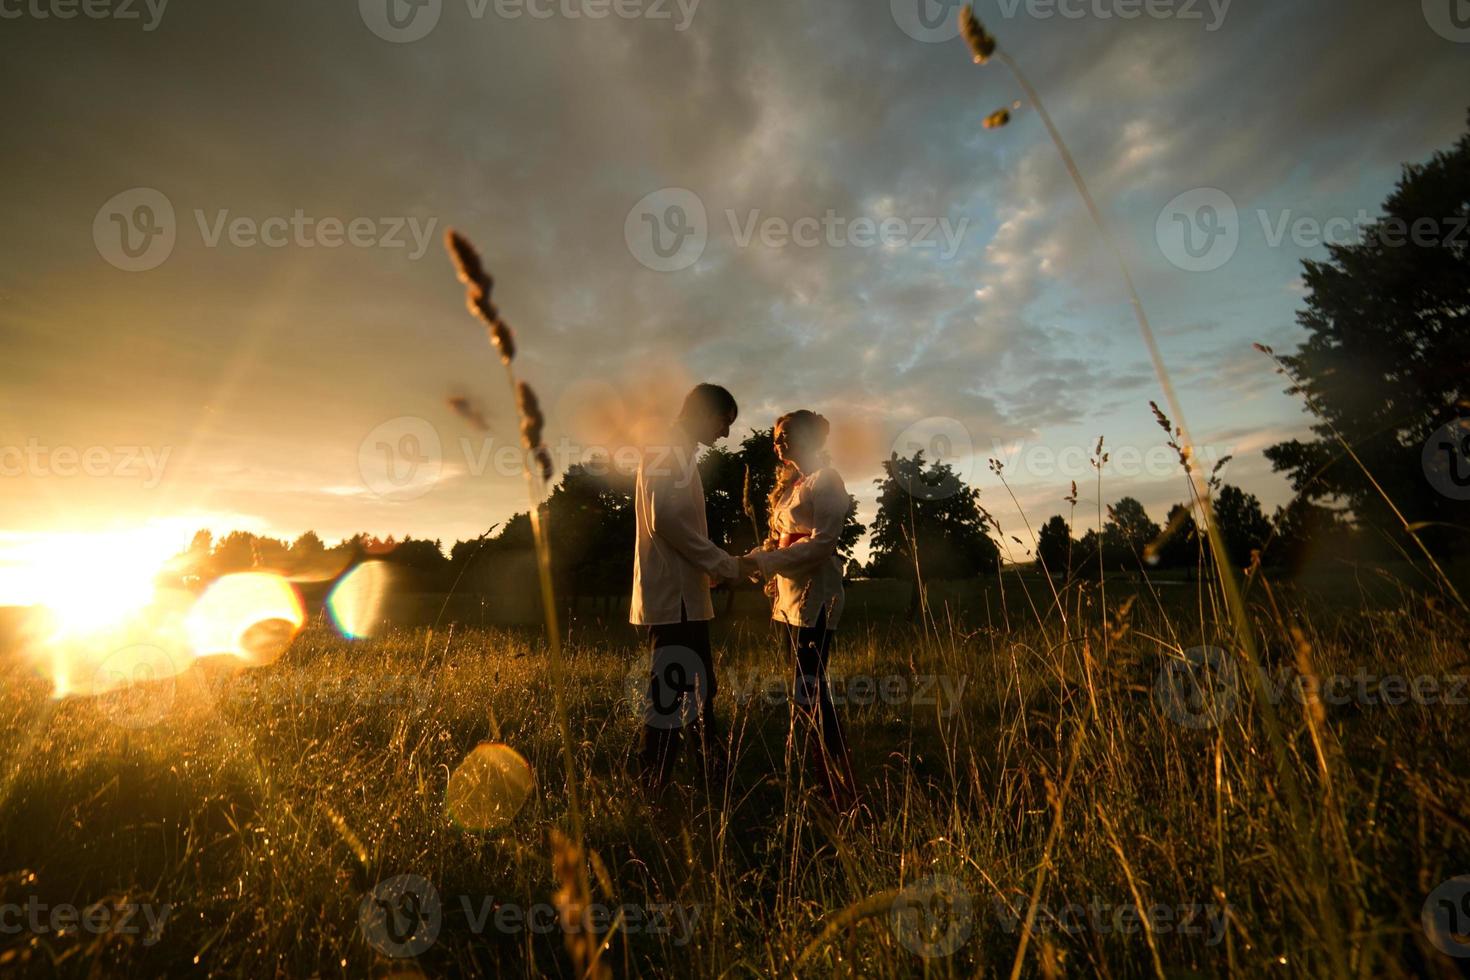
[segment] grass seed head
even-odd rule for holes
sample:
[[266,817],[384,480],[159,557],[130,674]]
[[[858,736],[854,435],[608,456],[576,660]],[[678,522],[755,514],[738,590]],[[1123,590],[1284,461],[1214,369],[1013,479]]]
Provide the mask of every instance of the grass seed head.
[[520,382],[517,387],[517,402],[521,417],[521,433],[524,447],[529,450],[534,450],[542,446],[542,435],[545,421],[537,397],[528,384]]
[[471,287],[467,290],[466,299],[467,307],[471,314],[482,320],[488,326],[493,326],[499,319],[498,309],[490,300],[488,295]]
[[451,228],[446,234],[446,245],[456,269],[458,277],[467,287],[473,295],[477,293],[488,299],[493,287],[493,280],[485,269],[478,253],[467,239]]
[[549,452],[544,445],[536,448],[533,452],[532,457],[542,481],[549,481],[554,473],[554,466]]
[[504,363],[509,364],[514,358],[516,351],[514,336],[510,328],[499,318],[488,324],[489,337]]
[[961,11],[959,17],[960,30],[970,48],[975,64],[984,65],[994,52],[996,47],[996,39],[988,33],[975,16],[972,6],[967,4]]

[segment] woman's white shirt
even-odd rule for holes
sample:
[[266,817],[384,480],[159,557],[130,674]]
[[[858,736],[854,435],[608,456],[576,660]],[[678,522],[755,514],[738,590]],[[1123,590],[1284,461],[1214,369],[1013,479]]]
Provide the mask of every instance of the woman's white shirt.
[[838,546],[851,503],[843,481],[835,469],[827,467],[805,476],[776,504],[770,517],[772,527],[778,534],[797,533],[808,535],[785,548],[750,553],[764,576],[775,581],[778,590],[773,605],[772,619],[794,625],[813,627],[822,608],[827,609],[826,628],[835,630],[844,607],[843,568]]

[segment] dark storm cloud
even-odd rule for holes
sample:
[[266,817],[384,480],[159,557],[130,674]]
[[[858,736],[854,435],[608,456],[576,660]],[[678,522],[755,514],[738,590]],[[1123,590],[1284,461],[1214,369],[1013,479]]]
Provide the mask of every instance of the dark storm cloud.
[[[450,388],[496,400],[495,366],[434,243],[421,259],[387,248],[209,247],[200,220],[306,215],[414,220],[438,235],[451,223],[473,236],[497,278],[497,300],[521,335],[524,367],[550,405],[579,378],[631,378],[651,358],[731,385],[755,426],[799,402],[865,419],[887,437],[929,415],[961,419],[980,446],[1067,426],[1139,433],[1157,391],[1115,269],[1034,111],[1022,106],[1007,129],[982,131],[980,118],[1021,95],[1001,65],[972,66],[961,42],[923,44],[901,31],[889,5],[702,0],[687,20],[503,17],[451,0],[426,38],[400,45],[374,35],[354,3],[169,4],[152,32],[103,21],[7,20],[0,74],[12,95],[5,138],[12,201],[1,275],[13,426],[75,441],[128,435],[186,447],[178,494],[187,499],[191,479],[245,513],[270,513],[270,486],[221,475],[229,464],[298,474],[279,522],[364,526],[392,508],[352,502],[360,440],[386,418],[429,418],[451,448],[462,431],[441,404]],[[1166,262],[1152,236],[1160,208],[1191,187],[1221,187],[1243,210],[1288,205],[1322,214],[1379,203],[1402,163],[1449,143],[1464,122],[1454,97],[1470,48],[1437,37],[1416,6],[1355,3],[1230,4],[1217,31],[1179,20],[1041,19],[991,3],[979,12],[1040,87],[1131,262],[1198,427],[1241,421],[1240,393],[1255,396],[1248,424],[1297,425],[1298,413],[1247,348],[1265,322],[1289,346],[1299,254],[1249,240],[1222,270],[1189,275]],[[157,270],[125,274],[100,260],[91,225],[101,203],[132,186],[159,188],[177,210],[178,245]],[[663,187],[692,190],[708,214],[708,242],[699,261],[676,273],[646,269],[624,240],[634,203]],[[824,240],[813,247],[741,244],[743,229],[831,215],[845,221],[948,223],[935,248]],[[490,489],[497,513],[518,505],[515,479],[454,479],[402,514],[402,525],[467,531]],[[327,487],[313,507],[294,498]]]

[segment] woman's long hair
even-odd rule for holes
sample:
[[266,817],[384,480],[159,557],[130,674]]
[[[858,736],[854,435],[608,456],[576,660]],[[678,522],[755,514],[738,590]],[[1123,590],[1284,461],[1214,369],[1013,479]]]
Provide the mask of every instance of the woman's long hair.
[[[798,443],[811,450],[819,450],[824,445],[831,426],[825,417],[809,410],[799,410],[784,415],[777,419],[773,431],[773,441],[783,433],[787,436],[787,446]],[[795,465],[777,459],[774,484],[768,499],[767,516],[767,536],[762,550],[773,550],[779,547],[781,534],[775,527],[774,516],[778,505],[800,479],[800,473]],[[765,593],[774,597],[776,593],[776,582],[772,578],[765,583]]]

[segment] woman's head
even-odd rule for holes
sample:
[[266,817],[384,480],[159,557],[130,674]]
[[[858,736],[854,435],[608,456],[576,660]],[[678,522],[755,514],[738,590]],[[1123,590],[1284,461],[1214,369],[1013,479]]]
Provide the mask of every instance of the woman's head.
[[804,471],[811,469],[825,445],[830,426],[826,418],[810,410],[799,410],[782,416],[776,420],[773,434],[775,449],[780,462],[793,464]]

